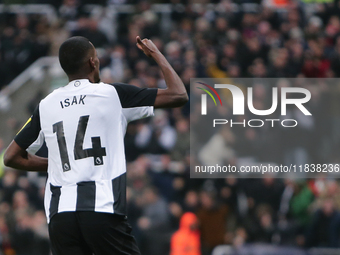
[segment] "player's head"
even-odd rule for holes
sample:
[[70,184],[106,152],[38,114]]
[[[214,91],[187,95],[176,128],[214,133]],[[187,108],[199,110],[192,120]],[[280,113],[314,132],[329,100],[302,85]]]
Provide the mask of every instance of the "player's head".
[[81,78],[91,75],[96,83],[100,81],[99,74],[99,60],[95,49],[93,45],[87,38],[79,36],[75,36],[68,39],[62,44],[59,50],[59,59],[61,66],[65,72],[69,77],[71,76],[74,78]]

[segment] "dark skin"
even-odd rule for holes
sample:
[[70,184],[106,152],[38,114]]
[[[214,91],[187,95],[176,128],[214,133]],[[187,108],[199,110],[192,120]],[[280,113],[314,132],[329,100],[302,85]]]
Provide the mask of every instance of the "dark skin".
[[[139,49],[143,51],[145,55],[155,60],[159,66],[164,76],[165,81],[167,85],[167,89],[158,89],[158,90],[154,106],[156,108],[171,108],[183,106],[188,100],[188,96],[183,83],[177,74],[163,55],[151,40],[147,39],[141,39],[138,35],[136,38],[136,44]],[[4,156],[4,163],[6,166],[21,170],[47,172],[48,164],[48,159],[27,153],[27,151],[23,149],[13,140],[6,150]],[[83,67],[79,73],[71,75],[68,75],[69,81],[84,79],[88,79],[91,83],[96,83],[100,82],[99,67],[100,69],[100,62],[98,58],[97,53],[91,42],[93,49],[90,51],[84,62]]]
[[43,158],[29,153],[25,150],[23,149],[13,140],[6,150],[5,152],[4,159],[4,163],[6,166],[20,170],[30,171],[43,172],[47,172],[48,163],[48,159],[47,158]]
[[82,79],[87,79],[92,83],[99,83],[100,81],[99,73],[100,63],[95,48],[91,42],[89,43],[92,45],[92,49],[88,54],[84,61],[83,66],[77,74],[68,75],[69,82],[70,81]]
[[158,49],[152,41],[148,39],[141,40],[139,36],[137,36],[137,47],[143,51],[145,55],[152,58],[156,61],[160,68],[164,76],[165,81],[167,85],[167,89],[159,89],[157,95],[154,106],[156,108],[171,108],[183,106],[188,100],[188,96],[184,84],[180,78],[163,55]]

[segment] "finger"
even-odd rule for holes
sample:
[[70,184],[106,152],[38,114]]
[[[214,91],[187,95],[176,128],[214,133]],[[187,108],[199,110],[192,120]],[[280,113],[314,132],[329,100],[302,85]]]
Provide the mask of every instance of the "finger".
[[140,37],[138,35],[136,38],[137,43],[141,45],[143,45],[144,44]]
[[151,52],[155,52],[149,47],[148,43],[150,43],[150,40],[148,39],[143,39],[142,42],[143,48],[149,50]]
[[136,38],[138,44],[143,45],[147,47],[146,43],[150,40],[146,38],[145,37],[142,41],[141,39],[138,35]]
[[139,49],[147,49],[151,51],[149,47],[145,44],[147,41],[147,39],[145,39],[141,40],[139,36],[136,37],[137,43],[140,47],[143,47]]
[[149,39],[146,39],[146,38],[142,40],[141,40],[139,36],[136,37],[137,44],[136,44],[138,48],[142,50],[146,53],[146,51],[148,51],[152,53],[153,52],[155,52],[151,49],[150,49],[146,43],[148,43]]
[[136,46],[141,50],[143,50],[142,46],[140,44],[136,43]]
[[136,38],[137,44],[136,42],[137,47],[141,50],[148,48],[147,47],[143,42],[139,36],[137,36]]

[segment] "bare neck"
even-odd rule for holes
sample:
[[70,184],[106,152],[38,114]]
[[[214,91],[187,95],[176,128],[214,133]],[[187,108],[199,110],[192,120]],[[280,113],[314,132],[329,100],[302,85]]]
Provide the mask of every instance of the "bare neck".
[[68,75],[68,78],[70,82],[74,80],[87,79],[92,83],[95,83],[94,78],[92,74],[75,74],[71,75]]

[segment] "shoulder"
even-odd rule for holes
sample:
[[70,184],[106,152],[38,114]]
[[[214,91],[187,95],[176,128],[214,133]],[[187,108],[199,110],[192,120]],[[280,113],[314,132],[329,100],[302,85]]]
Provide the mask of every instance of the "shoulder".
[[47,102],[52,99],[57,95],[63,92],[64,88],[65,87],[61,87],[59,88],[58,88],[54,90],[50,93],[44,98],[40,101],[40,104]]
[[119,97],[119,93],[114,84],[111,84],[100,82],[101,83],[93,84],[90,86],[92,89],[95,89],[95,91],[99,91],[107,93],[111,93],[118,94]]
[[154,104],[158,89],[154,88],[142,88],[132,85],[130,85],[122,83],[114,83],[110,86],[113,86],[117,92],[123,108],[135,107],[146,106],[153,106]]
[[132,93],[137,93],[142,89],[136,86],[123,83],[114,83],[110,84],[106,84],[114,88],[117,92],[120,97],[122,96],[126,96],[124,95]]
[[115,82],[117,83],[107,84],[108,85],[114,87],[116,89],[126,89],[124,90],[133,89],[138,89],[140,88],[134,85],[130,85],[125,83]]
[[104,89],[111,89],[109,90],[115,89],[113,85],[114,84],[110,84],[101,82],[100,83],[94,84],[91,85]]
[[[184,238],[184,236],[181,229],[178,230],[172,235],[171,240],[172,244],[175,245],[182,241]],[[173,248],[177,248],[179,247],[175,247]]]

